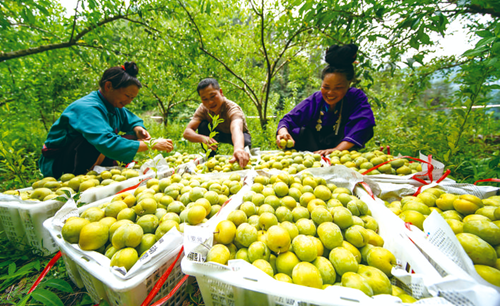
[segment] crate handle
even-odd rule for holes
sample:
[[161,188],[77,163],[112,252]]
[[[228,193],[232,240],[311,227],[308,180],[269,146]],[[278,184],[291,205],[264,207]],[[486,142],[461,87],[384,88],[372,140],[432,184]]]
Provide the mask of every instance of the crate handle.
[[147,306],[157,294],[160,289],[168,278],[175,265],[179,259],[184,250],[184,246],[182,246],[176,258],[173,263],[172,263],[161,277],[160,277],[151,291],[141,305],[142,306]]
[[60,258],[62,254],[60,250],[49,262],[40,275],[32,286],[28,292],[28,294],[32,293],[36,288],[39,284],[44,278],[49,271]]
[[124,189],[116,193],[115,195],[117,195],[121,193],[125,193],[124,192],[138,188],[143,182],[148,180],[152,178],[145,178],[145,179],[140,181],[139,183],[135,185]]
[[494,178],[488,178],[490,179],[485,179],[476,181],[474,184],[475,185],[477,185],[477,183],[482,182],[500,182],[500,179]]
[[173,296],[182,285],[187,279],[189,276],[190,275],[185,275],[174,288],[167,296],[159,300],[152,305],[150,306],[160,306]]

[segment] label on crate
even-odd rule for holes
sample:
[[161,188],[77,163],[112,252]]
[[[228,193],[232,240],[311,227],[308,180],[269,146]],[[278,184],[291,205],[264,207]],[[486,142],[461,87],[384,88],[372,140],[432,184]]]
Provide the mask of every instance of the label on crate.
[[190,252],[187,256],[187,257],[190,261],[201,262],[205,262],[206,259],[205,258],[201,253],[195,252]]
[[458,241],[453,232],[444,219],[436,212],[434,210],[424,222],[424,228],[426,232],[428,241],[435,246],[445,255],[462,269],[470,273],[474,269],[471,264],[467,264],[470,260]]
[[397,281],[397,284],[412,296],[418,299],[425,297],[429,297],[430,295],[425,285],[424,280],[419,274],[412,274],[405,271],[406,270],[392,268],[392,273]]
[[291,305],[296,306],[303,305],[302,302],[294,300],[294,299],[286,297],[278,296],[270,296],[270,297],[273,301],[279,305]]

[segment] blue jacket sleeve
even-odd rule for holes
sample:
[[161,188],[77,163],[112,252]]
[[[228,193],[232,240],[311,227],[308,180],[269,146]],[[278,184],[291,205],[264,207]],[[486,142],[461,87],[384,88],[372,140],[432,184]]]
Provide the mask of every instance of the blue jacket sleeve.
[[137,126],[141,126],[141,127],[145,128],[144,123],[143,125],[143,120],[127,109],[123,107],[122,111],[123,119],[122,117],[122,122],[121,131],[125,132],[125,133],[129,134],[133,133],[133,128]]
[[132,161],[140,145],[139,141],[126,139],[116,134],[106,119],[107,115],[104,110],[96,107],[90,107],[80,106],[68,111],[67,116],[70,125],[77,131],[91,144],[101,153],[107,157],[116,160],[127,162]]
[[309,122],[312,118],[313,112],[313,101],[314,103],[313,95],[310,96],[297,105],[288,113],[281,119],[278,125],[277,131],[279,131],[282,127],[286,127],[293,137],[298,135],[301,127],[307,126]]

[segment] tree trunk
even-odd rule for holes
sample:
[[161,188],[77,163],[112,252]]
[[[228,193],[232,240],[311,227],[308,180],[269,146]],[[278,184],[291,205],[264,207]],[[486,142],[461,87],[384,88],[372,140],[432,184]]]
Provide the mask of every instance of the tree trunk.
[[165,128],[168,126],[168,117],[170,112],[168,108],[165,113],[162,114],[163,118],[163,124]]
[[262,112],[262,105],[258,105],[257,110],[258,110],[259,118],[262,130],[266,132],[268,120],[266,116]]

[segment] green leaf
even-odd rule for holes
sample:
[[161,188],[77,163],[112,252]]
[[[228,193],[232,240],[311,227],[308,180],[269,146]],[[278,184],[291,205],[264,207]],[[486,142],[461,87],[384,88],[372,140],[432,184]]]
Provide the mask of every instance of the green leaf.
[[500,42],[495,42],[492,46],[490,50],[491,53],[493,54],[500,53]]
[[27,301],[31,298],[31,294],[30,294],[28,295],[27,295],[16,304],[16,306],[22,306],[26,305]]
[[409,42],[411,47],[417,49],[418,49],[420,44],[419,43],[417,37],[413,36],[410,40],[410,42]]
[[62,191],[69,199],[71,197],[71,193],[67,190],[63,189]]
[[211,2],[209,1],[206,6],[205,13],[209,15],[211,11]]
[[483,31],[477,31],[475,32],[476,34],[477,35],[484,38],[490,37],[494,36],[492,32],[485,30],[481,30]]
[[28,23],[35,23],[35,18],[31,10],[24,7],[22,11],[22,16],[27,22]]
[[500,162],[500,156],[497,156],[488,163],[489,168],[493,169],[497,167],[498,167],[498,166]]
[[97,5],[95,1],[96,0],[88,0],[89,7],[91,10],[95,9],[95,8]]
[[413,59],[422,65],[424,65],[423,62],[424,55],[420,54],[417,54],[413,56]]
[[42,5],[37,4],[39,3],[34,2],[33,4],[38,8],[38,10],[46,16],[50,15],[50,14],[46,8]]
[[406,62],[404,63],[406,64],[411,68],[413,68],[413,63],[414,65],[415,61],[413,58],[408,58]]
[[445,152],[444,158],[444,161],[447,162],[449,161],[450,153],[451,155],[451,150],[448,150],[446,154]]
[[[0,268],[7,266],[11,264],[11,261],[9,260],[10,261],[0,262]],[[0,258],[6,258],[8,257],[3,257],[3,256]]]
[[484,38],[479,41],[476,45],[475,49],[477,49],[479,47],[488,45],[496,40],[496,37],[491,37],[487,38]]
[[467,57],[473,57],[482,55],[486,50],[487,52],[487,48],[483,47],[481,47],[476,49],[472,49],[465,51],[462,55],[462,56]]
[[455,148],[455,144],[454,143],[450,141],[449,143],[448,141],[448,145],[451,150],[454,150]]
[[51,279],[41,284],[44,286],[50,287],[56,289],[60,291],[69,293],[73,293],[73,290],[70,284],[62,279]]
[[60,298],[54,293],[45,289],[40,288],[35,290],[32,293],[32,297],[37,301],[45,305],[50,306],[64,306],[64,305]]
[[17,267],[16,266],[15,262],[13,262],[9,264],[8,269],[8,275],[12,275],[16,270]]

